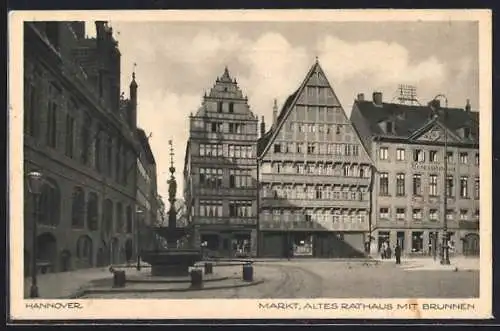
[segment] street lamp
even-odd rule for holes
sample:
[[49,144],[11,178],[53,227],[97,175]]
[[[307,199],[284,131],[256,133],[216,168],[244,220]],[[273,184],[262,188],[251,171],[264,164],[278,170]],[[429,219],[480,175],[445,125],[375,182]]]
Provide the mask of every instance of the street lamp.
[[[448,234],[447,213],[448,184],[447,181],[448,172],[447,145],[447,134],[446,123],[445,122],[444,145],[444,173],[443,180],[444,184],[443,197],[443,229],[442,246],[441,259],[440,263],[444,265],[450,265],[448,240],[449,232]],[[445,102],[445,107],[443,116],[445,121],[447,119],[448,101],[447,97],[443,94],[439,94],[432,100],[436,100],[439,98],[443,98]]]
[[141,219],[143,212],[141,208],[137,208],[136,213],[136,225],[137,245],[137,264],[136,268],[139,272],[141,270],[140,259],[140,225]]
[[36,171],[33,171],[28,174],[28,183],[29,191],[33,196],[33,218],[32,241],[31,271],[31,277],[30,298],[35,298],[39,297],[37,282],[37,270],[36,261],[37,251],[37,232],[38,214],[38,210],[39,196],[40,196],[43,183],[43,177],[41,173]]

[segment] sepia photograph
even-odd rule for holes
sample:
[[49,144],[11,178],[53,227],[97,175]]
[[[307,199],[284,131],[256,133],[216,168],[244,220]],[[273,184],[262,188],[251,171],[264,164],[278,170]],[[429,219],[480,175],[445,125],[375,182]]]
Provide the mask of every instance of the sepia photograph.
[[[180,11],[15,13],[11,17],[9,143],[10,183],[10,295],[12,315],[32,319],[57,318],[284,318],[313,317],[317,318],[486,317],[491,315],[491,57],[491,13],[487,11],[309,11],[241,11]],[[163,308],[140,307],[145,299],[165,299]]]

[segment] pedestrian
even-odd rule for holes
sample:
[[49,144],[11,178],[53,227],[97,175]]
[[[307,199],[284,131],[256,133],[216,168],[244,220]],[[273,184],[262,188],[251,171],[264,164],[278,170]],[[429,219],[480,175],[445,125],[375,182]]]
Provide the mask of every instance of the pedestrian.
[[387,259],[391,259],[392,257],[392,252],[391,248],[389,244],[387,244],[387,249],[386,253]]
[[288,252],[287,257],[290,262],[291,257],[293,256],[294,250],[294,246],[292,243],[289,247],[289,248]]
[[381,249],[381,253],[382,259],[386,259],[387,257],[387,244],[388,243],[384,242],[383,241]]
[[396,264],[401,264],[401,246],[400,248],[399,243],[397,243],[394,249],[395,256],[396,260]]

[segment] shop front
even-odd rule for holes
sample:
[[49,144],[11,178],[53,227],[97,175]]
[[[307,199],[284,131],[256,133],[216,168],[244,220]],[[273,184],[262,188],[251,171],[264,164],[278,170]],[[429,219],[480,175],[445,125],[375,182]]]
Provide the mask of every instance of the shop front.
[[463,255],[468,256],[479,256],[480,251],[480,247],[479,234],[475,233],[466,233],[462,238],[462,247]]
[[[438,229],[415,229],[378,229],[376,236],[377,255],[381,256],[383,248],[388,246],[393,250],[397,243],[401,247],[403,256],[428,257],[439,258],[442,248],[442,231]],[[452,229],[449,233],[449,238],[448,243],[450,255],[470,254],[478,250],[478,244],[476,244],[474,236],[470,236],[468,242],[463,236],[462,241],[462,248],[458,243],[457,233]]]
[[203,244],[204,254],[213,257],[225,257],[229,258],[246,257],[254,256],[256,248],[255,229],[222,230],[211,230],[203,229],[199,231],[199,239],[200,245]]
[[295,257],[339,258],[348,258],[363,257],[365,248],[365,234],[361,232],[343,232],[319,231],[313,232],[291,231],[262,231],[260,238],[260,257],[276,257],[280,258]]

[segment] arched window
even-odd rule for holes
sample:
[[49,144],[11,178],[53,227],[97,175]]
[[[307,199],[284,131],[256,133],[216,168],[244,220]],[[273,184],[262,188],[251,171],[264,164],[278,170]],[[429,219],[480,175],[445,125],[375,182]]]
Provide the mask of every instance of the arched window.
[[126,233],[132,233],[132,211],[131,206],[127,206],[126,211]]
[[98,198],[96,193],[92,192],[93,193],[89,193],[89,195],[87,203],[87,225],[89,229],[89,230],[94,231],[98,230],[99,226],[98,219]]
[[79,260],[81,260],[81,265],[87,267],[91,267],[92,265],[93,251],[92,241],[90,237],[85,235],[81,235],[77,241],[76,255]]
[[39,204],[39,223],[41,224],[55,226],[59,224],[60,216],[60,191],[55,181],[47,178],[42,187],[41,192]]
[[103,203],[103,229],[108,236],[111,232],[113,228],[113,204],[111,200],[110,199],[106,199]]
[[123,211],[123,207],[121,202],[118,202],[116,205],[116,227],[115,232],[118,233],[122,233],[124,229],[123,230],[124,225],[123,216],[124,218]]
[[90,152],[91,138],[91,132],[90,132],[92,124],[92,119],[89,114],[85,112],[84,114],[84,118],[81,133],[81,159],[84,164],[88,164]]
[[76,228],[83,228],[85,223],[84,219],[85,205],[85,197],[83,189],[80,187],[75,187],[73,191],[72,202],[72,226]]

